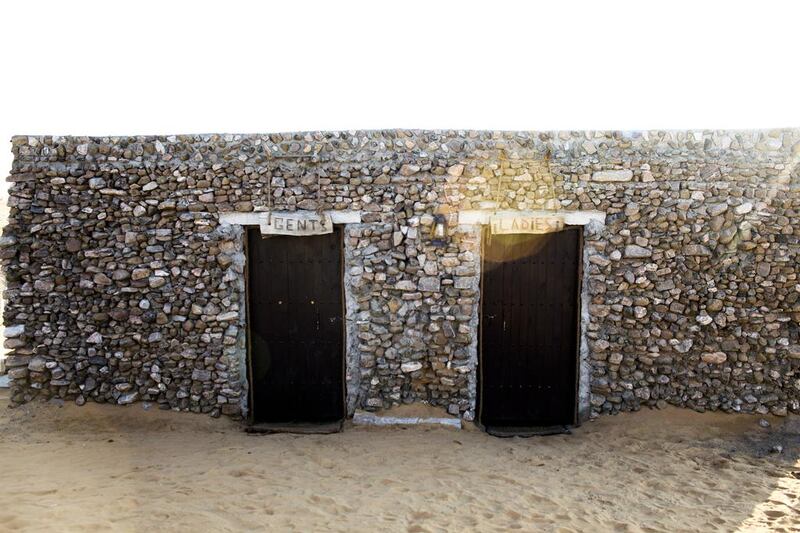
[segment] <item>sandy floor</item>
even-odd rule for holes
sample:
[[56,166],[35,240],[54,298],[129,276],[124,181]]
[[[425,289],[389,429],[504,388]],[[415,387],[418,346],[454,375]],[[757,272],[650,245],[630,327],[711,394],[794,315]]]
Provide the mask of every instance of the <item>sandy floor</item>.
[[[347,427],[341,434],[305,436],[282,435],[252,436],[241,432],[233,422],[196,415],[144,410],[141,404],[127,407],[34,404],[11,410],[0,399],[0,465],[3,507],[0,511],[0,530],[218,531],[263,528],[274,530],[421,531],[502,530],[577,531],[800,530],[800,418],[771,419],[772,428],[759,428],[756,417],[697,413],[671,409],[603,418],[565,435],[527,439],[497,439],[476,430]],[[776,443],[785,446],[781,455],[768,452]]]

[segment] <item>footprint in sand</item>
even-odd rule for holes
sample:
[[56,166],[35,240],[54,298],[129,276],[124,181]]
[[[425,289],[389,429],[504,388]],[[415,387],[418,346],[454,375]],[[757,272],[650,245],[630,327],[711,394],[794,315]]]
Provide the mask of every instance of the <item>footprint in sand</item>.
[[323,506],[328,508],[328,510],[332,510],[335,514],[340,514],[342,511],[349,512],[353,510],[350,507],[341,505],[334,499],[330,497],[313,494],[308,499],[311,503],[317,506]]
[[410,533],[426,533],[431,530],[419,524],[413,522],[428,520],[434,517],[433,513],[425,511],[417,511],[412,513],[409,517],[410,521],[412,522],[408,527],[407,531]]
[[520,519],[522,515],[516,511],[512,509],[509,509],[505,511],[505,516],[511,520],[515,521]]
[[56,489],[50,489],[48,490],[44,490],[30,491],[29,494],[36,496],[43,496],[57,493],[59,491]]
[[0,515],[0,521],[7,530],[16,530],[27,529],[28,523],[18,517],[11,515]]

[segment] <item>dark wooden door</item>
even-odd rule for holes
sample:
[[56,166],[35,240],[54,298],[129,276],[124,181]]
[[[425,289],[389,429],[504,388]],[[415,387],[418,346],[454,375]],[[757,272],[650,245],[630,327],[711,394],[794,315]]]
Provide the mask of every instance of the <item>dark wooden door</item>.
[[263,239],[258,229],[248,231],[249,326],[252,414],[254,423],[322,423],[344,419],[344,383],[341,232],[337,227],[332,234],[299,237],[289,236],[270,236]]
[[541,235],[484,235],[479,412],[480,420],[485,426],[504,427],[535,427],[574,424],[576,417],[576,400],[577,344],[580,230],[571,228],[564,231]]

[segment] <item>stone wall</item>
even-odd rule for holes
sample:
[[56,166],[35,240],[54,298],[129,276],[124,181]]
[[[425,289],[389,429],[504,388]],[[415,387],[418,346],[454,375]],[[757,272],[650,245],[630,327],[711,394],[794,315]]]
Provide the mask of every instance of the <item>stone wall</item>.
[[[258,135],[198,135],[155,137],[14,137],[10,197],[11,212],[0,250],[7,282],[5,319],[13,402],[20,403],[38,397],[125,404],[139,400],[157,402],[161,407],[235,416],[246,414],[244,251],[242,228],[220,223],[220,213],[295,209],[361,212],[361,223],[345,226],[349,411],[386,407],[403,402],[426,401],[469,419],[474,416],[480,267],[480,226],[457,223],[464,210],[603,211],[606,223],[585,228],[583,334],[586,340],[582,386],[595,414],[669,403],[693,408],[782,413],[800,410],[800,283],[797,263],[800,246],[800,130],[665,132],[499,132],[396,130]],[[448,216],[448,246],[433,246],[428,236],[434,213]]]

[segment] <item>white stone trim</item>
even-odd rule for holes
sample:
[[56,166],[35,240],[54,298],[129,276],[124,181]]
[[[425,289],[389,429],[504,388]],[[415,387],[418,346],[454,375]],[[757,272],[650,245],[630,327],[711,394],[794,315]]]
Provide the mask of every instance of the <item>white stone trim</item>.
[[462,426],[461,419],[453,417],[406,417],[384,416],[377,415],[373,413],[360,410],[356,410],[353,416],[353,425],[378,426],[415,425],[438,425],[460,429]]
[[[261,218],[267,211],[252,211],[250,212],[225,212],[219,213],[219,219],[220,223],[225,224],[247,226],[255,226],[260,225]],[[329,216],[334,224],[354,224],[361,223],[361,212],[352,210],[329,210],[324,212]]]
[[358,224],[362,222],[361,213],[360,211],[336,211],[332,210],[327,212],[331,217],[333,224]]
[[219,220],[221,224],[238,225],[260,225],[260,214],[256,212],[224,212],[219,214]]
[[591,392],[592,364],[587,334],[589,330],[590,322],[589,307],[591,300],[589,289],[590,284],[589,251],[585,243],[586,239],[587,228],[584,228],[584,245],[581,251],[582,269],[582,278],[580,282],[578,332],[579,336],[578,357],[578,388],[577,394],[578,426],[591,418]]
[[478,210],[467,210],[459,211],[458,216],[458,225],[485,225],[489,224],[490,217],[497,216],[520,217],[518,216],[530,217],[563,216],[565,225],[586,225],[595,220],[604,226],[606,215],[603,211],[549,210],[504,210],[480,209]]

